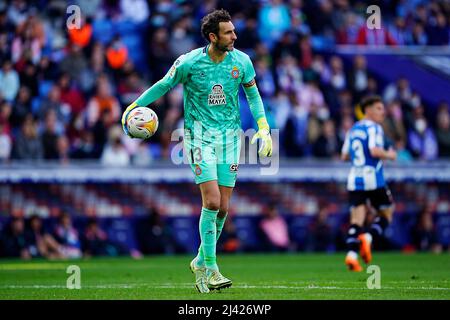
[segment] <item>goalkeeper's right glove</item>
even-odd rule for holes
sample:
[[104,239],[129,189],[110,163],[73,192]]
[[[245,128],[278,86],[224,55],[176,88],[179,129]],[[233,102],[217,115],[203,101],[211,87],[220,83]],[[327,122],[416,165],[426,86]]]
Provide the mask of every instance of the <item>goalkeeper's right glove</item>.
[[138,106],[135,101],[132,104],[128,106],[124,112],[123,112],[121,120],[123,131],[124,131],[126,135],[130,136],[130,135],[127,128],[127,122],[129,113],[134,109],[138,107]]
[[251,143],[251,145],[255,143],[257,139],[261,139],[261,144],[259,149],[258,152],[260,156],[269,157],[272,155],[272,141],[270,133],[270,128],[265,118],[260,118],[257,122],[259,130],[258,131],[253,137]]

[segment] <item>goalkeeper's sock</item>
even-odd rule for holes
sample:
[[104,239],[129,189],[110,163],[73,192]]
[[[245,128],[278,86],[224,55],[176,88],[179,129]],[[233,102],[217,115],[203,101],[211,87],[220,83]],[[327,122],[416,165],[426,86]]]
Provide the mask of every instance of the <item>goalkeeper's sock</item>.
[[356,224],[352,224],[349,229],[347,233],[347,237],[346,240],[347,248],[349,252],[353,252],[357,255],[359,251],[360,244],[360,240],[358,238],[362,230],[361,226],[360,226]]
[[369,229],[368,233],[371,235],[373,242],[377,242],[380,240],[389,224],[389,223],[388,219],[382,216],[377,216],[374,220]]
[[[227,213],[224,214],[226,215],[222,218],[218,216],[217,215],[216,222],[216,245],[223,229],[223,227],[227,217]],[[195,263],[196,267],[202,267],[204,264],[204,258],[203,249],[201,245],[200,244],[198,251],[198,253],[195,259]]]
[[216,236],[217,230],[216,225],[216,221],[218,210],[210,210],[206,208],[202,208],[200,219],[199,227],[201,242],[201,247],[204,257],[204,263],[207,269],[218,270],[218,267],[216,261]]
[[216,223],[216,245],[221,234],[227,217],[227,213],[225,213],[224,217],[220,218],[221,217],[217,216]]

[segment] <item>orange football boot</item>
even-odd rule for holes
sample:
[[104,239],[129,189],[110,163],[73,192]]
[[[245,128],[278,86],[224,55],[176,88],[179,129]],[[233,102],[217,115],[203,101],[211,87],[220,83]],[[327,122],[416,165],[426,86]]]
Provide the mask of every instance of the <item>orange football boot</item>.
[[345,263],[350,271],[359,272],[363,271],[363,269],[360,264],[358,260],[359,259],[355,259],[349,256],[346,256],[345,261]]
[[368,264],[370,263],[372,259],[371,248],[371,243],[367,237],[365,233],[359,235],[358,238],[360,241],[360,253],[361,257],[366,264]]

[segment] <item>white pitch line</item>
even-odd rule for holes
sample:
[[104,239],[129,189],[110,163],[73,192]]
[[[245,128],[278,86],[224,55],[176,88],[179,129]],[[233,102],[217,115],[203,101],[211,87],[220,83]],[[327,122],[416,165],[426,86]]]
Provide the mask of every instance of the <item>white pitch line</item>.
[[[82,289],[156,289],[171,289],[190,288],[194,285],[190,283],[181,283],[179,284],[166,284],[156,285],[134,284],[91,285],[81,285]],[[272,285],[236,285],[231,288],[248,289],[281,289],[318,290],[369,290],[366,288],[345,287],[327,286],[318,286],[314,285],[302,286]],[[66,289],[66,286],[62,285],[1,285],[0,289]],[[434,287],[386,287],[382,286],[380,290],[433,290],[450,291],[450,288]]]

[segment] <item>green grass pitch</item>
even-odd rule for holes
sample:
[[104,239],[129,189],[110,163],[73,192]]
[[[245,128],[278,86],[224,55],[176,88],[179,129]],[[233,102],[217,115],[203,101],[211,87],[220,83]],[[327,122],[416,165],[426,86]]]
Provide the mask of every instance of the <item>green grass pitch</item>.
[[[381,267],[381,289],[367,289],[367,279],[372,275],[365,271],[360,273],[347,272],[343,263],[344,254],[260,254],[220,255],[218,260],[222,273],[233,280],[233,287],[207,294],[200,294],[193,288],[193,277],[188,268],[191,256],[152,256],[139,260],[127,258],[97,258],[67,261],[53,261],[37,260],[26,262],[15,260],[0,260],[0,299],[144,299],[167,300],[201,299],[226,300],[240,299],[244,300],[263,299],[301,300],[306,299],[430,299],[450,299],[450,255],[383,253],[375,253],[372,264]],[[70,274],[66,273],[69,265],[78,265],[81,271],[81,289],[67,289],[66,282]]]

